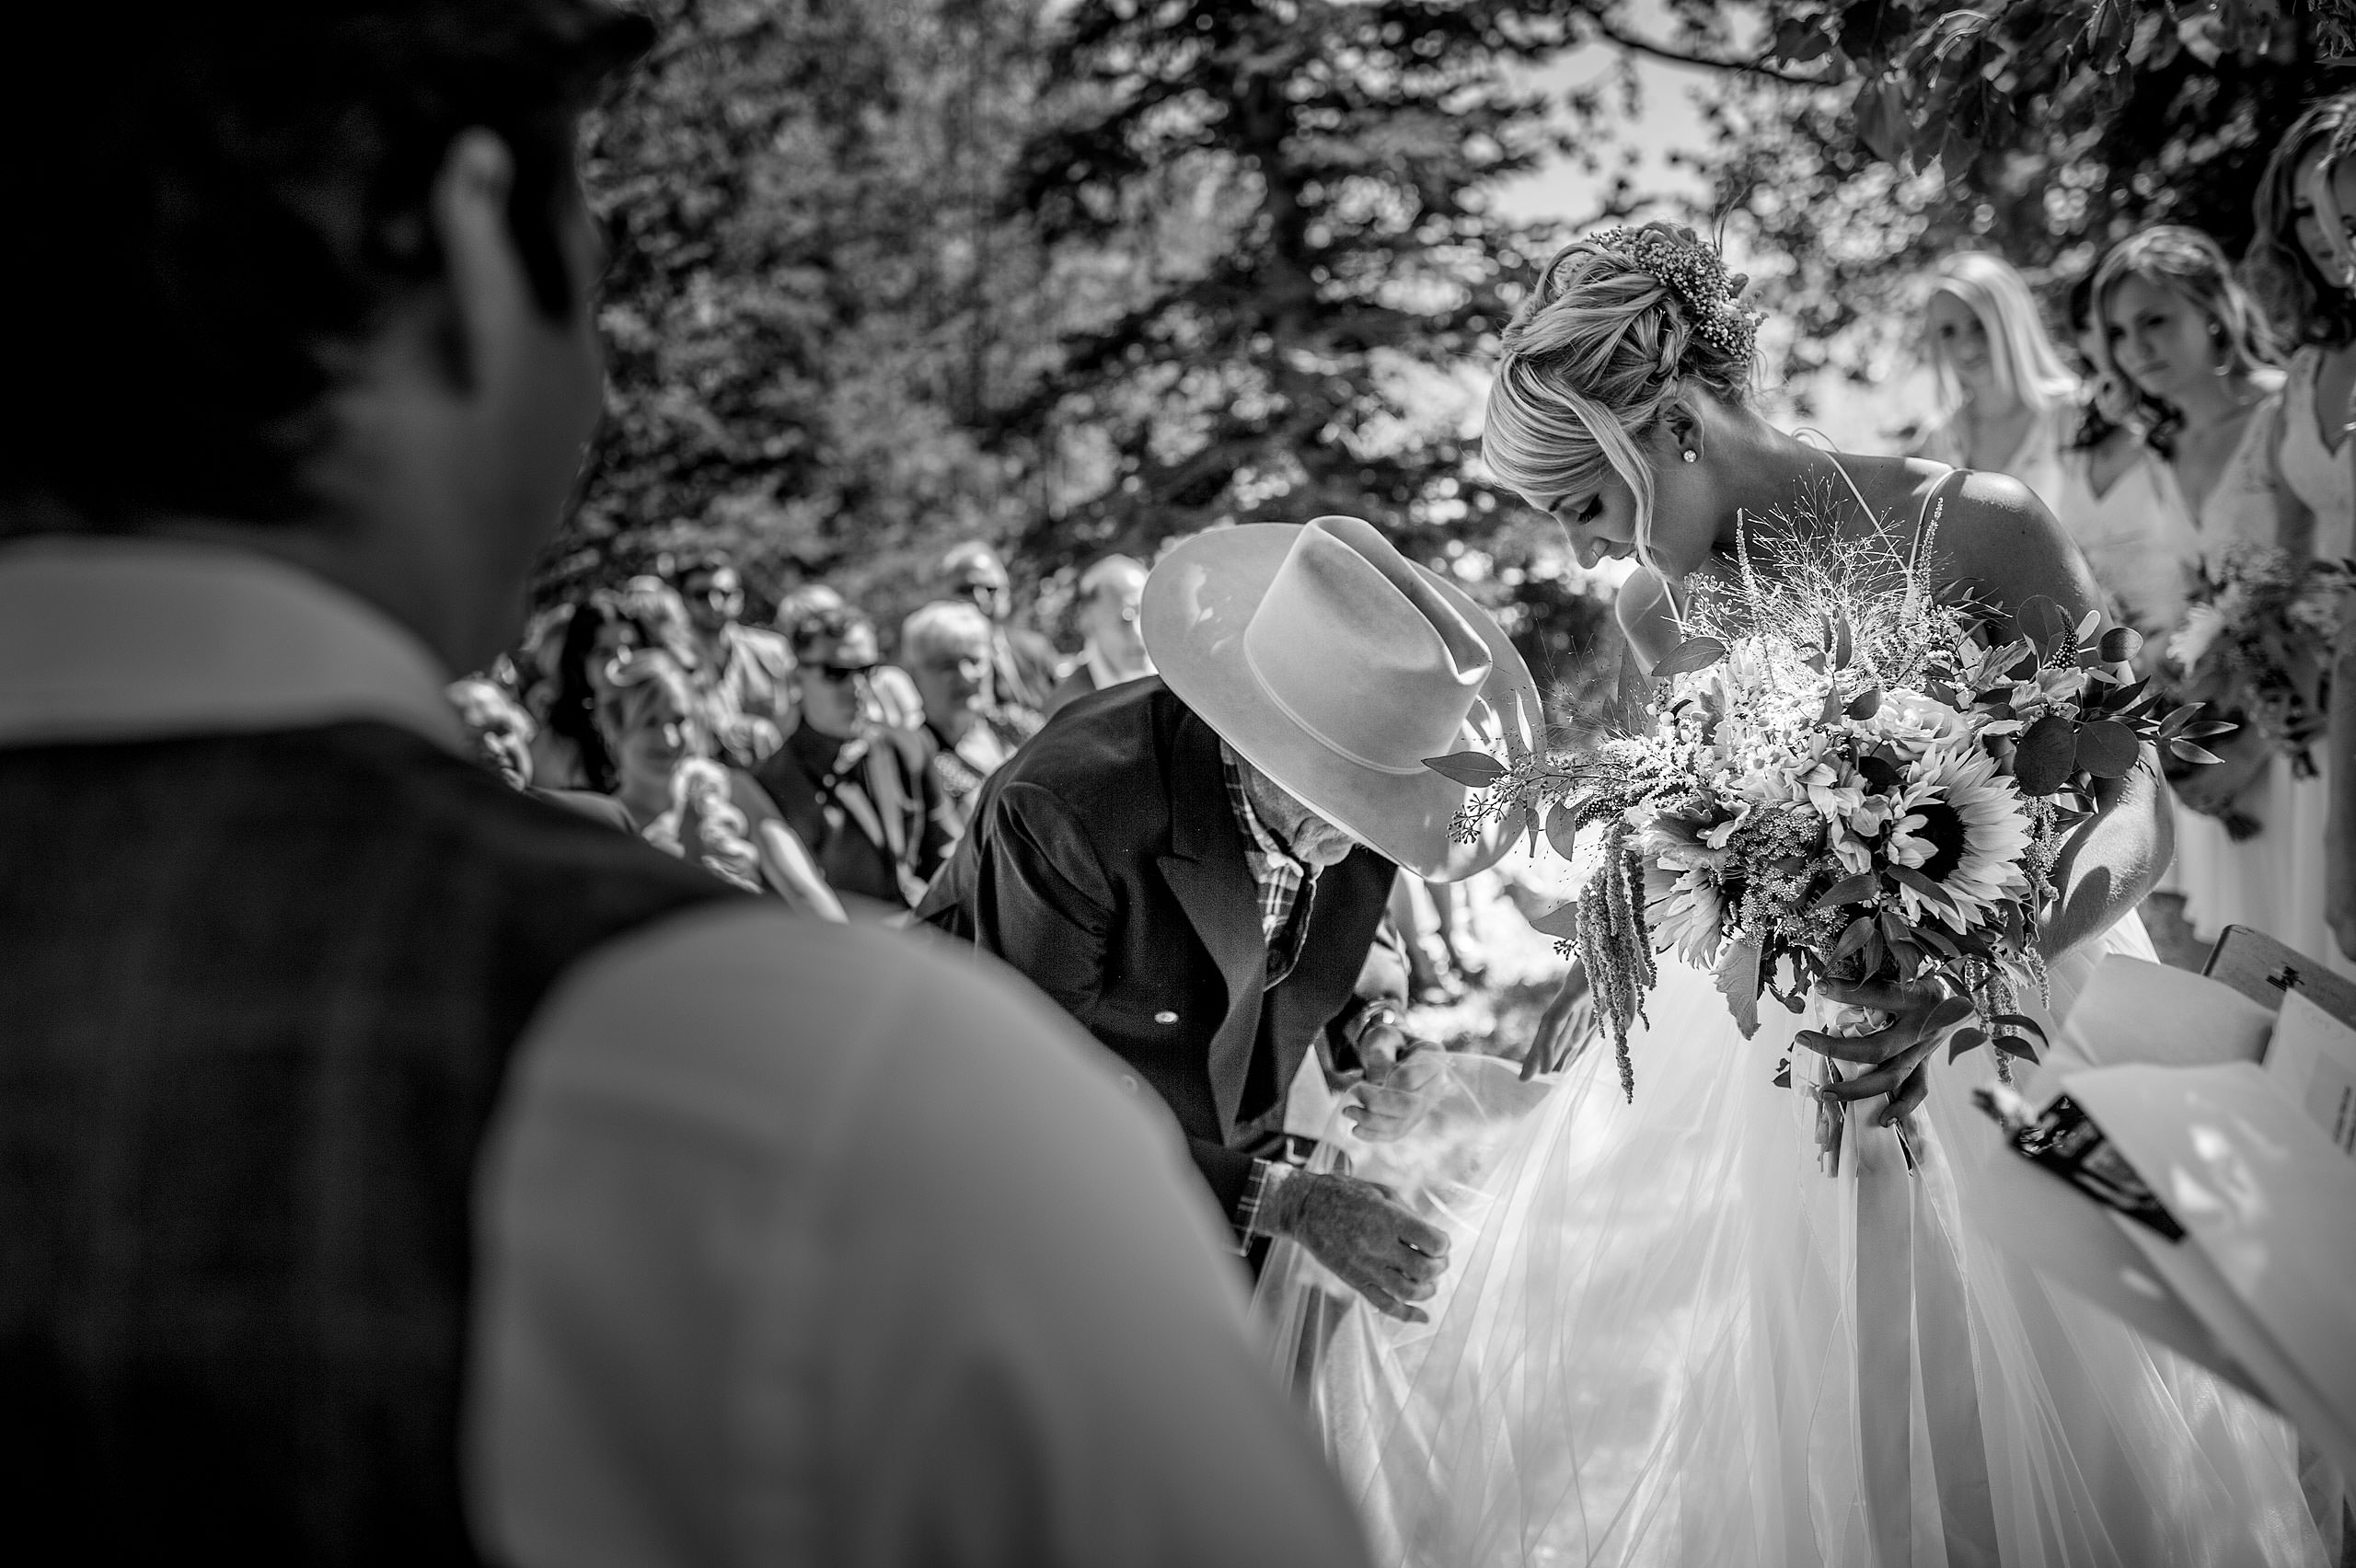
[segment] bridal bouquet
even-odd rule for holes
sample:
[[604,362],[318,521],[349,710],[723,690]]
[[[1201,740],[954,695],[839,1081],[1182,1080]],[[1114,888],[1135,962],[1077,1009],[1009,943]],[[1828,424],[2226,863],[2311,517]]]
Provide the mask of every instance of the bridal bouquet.
[[2349,629],[2340,625],[2342,597],[2356,582],[2356,567],[2346,561],[2304,560],[2282,548],[2243,541],[2228,548],[2213,571],[2204,571],[2185,620],[2166,646],[2167,667],[2181,693],[2240,713],[2292,762],[2297,777],[2312,778],[2316,770],[2309,747],[2325,725],[2331,668]]
[[[1995,617],[1964,591],[1934,595],[1926,571],[1888,548],[1832,549],[1786,524],[1770,574],[1755,570],[1747,536],[1739,539],[1740,588],[1701,596],[1685,621],[1686,638],[1656,669],[1656,696],[1638,721],[1576,755],[1457,754],[1428,765],[1473,790],[1457,827],[1468,836],[1498,816],[1572,859],[1582,895],[1536,923],[1586,966],[1599,1017],[1612,1033],[1624,1092],[1634,1093],[1627,1037],[1657,977],[1657,950],[1713,971],[1745,1036],[1755,1032],[1762,995],[1799,1012],[1818,982],[1942,976],[1955,990],[1951,1057],[1976,1047],[2034,1058],[2038,1025],[2015,1005],[2020,986],[2044,986],[2037,937],[2066,833],[2093,810],[2096,781],[2126,775],[2148,739],[2190,760],[2208,756],[2196,741],[2219,730],[2190,706],[2170,711],[2128,668],[2141,638],[2036,597],[2020,608],[2020,637],[1998,641]],[[1832,1032],[1863,1032],[1888,1021],[1852,1009],[1828,1020]],[[1929,560],[1936,519],[1916,559]]]

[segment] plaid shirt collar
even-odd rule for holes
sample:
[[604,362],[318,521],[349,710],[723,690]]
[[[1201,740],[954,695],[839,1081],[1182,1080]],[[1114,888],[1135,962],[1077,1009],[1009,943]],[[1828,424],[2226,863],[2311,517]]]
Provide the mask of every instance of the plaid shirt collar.
[[1317,869],[1306,867],[1266,828],[1252,806],[1236,754],[1222,740],[1220,747],[1227,794],[1234,817],[1245,838],[1245,856],[1256,887],[1265,940],[1273,944],[1286,927],[1305,888],[1314,889]]

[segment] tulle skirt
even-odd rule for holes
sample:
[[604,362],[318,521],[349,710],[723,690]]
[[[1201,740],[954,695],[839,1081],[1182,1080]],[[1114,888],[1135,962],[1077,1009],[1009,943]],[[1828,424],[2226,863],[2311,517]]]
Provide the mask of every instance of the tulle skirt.
[[2278,755],[2236,802],[2264,825],[2255,837],[2235,843],[2215,819],[2180,808],[2177,811],[2174,890],[2184,894],[2186,919],[2201,940],[2213,942],[2230,926],[2241,924],[2262,931],[2344,974],[2356,978],[2356,961],[2340,951],[2326,922],[2326,832],[2330,797],[2326,746],[2320,740],[2311,750],[2319,772],[2313,778],[2297,778],[2287,758]]
[[[1851,1113],[1833,1175],[1823,1170],[1813,1100],[1771,1081],[1784,1059],[1805,1079],[1818,1059],[1791,1044],[1799,1021],[1771,1003],[1757,1037],[1742,1040],[1706,975],[1668,963],[1634,1041],[1635,1100],[1624,1101],[1610,1047],[1597,1046],[1555,1078],[1521,1085],[1509,1064],[1462,1058],[1460,1092],[1407,1141],[1370,1146],[1334,1127],[1355,1173],[1390,1183],[1450,1230],[1450,1266],[1425,1326],[1380,1318],[1289,1243],[1272,1254],[1258,1301],[1279,1366],[1319,1425],[1385,1562],[1403,1564],[2292,1564],[2322,1562],[2288,1425],[2230,1387],[2039,1278],[1985,1239],[2005,1216],[1975,1208],[1976,1171],[2005,1152],[1968,1093],[1993,1072],[1984,1052],[1939,1067],[1907,1145]],[[2099,954],[2087,951],[2057,966],[2057,1011]],[[2151,954],[2132,917],[2099,947]]]

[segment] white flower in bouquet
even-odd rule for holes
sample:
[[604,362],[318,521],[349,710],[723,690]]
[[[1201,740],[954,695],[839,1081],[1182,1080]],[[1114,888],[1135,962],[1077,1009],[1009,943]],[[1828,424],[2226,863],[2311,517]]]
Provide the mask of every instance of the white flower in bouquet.
[[1727,913],[1725,893],[1715,868],[1701,865],[1680,872],[1656,865],[1646,866],[1647,913],[1659,951],[1674,951],[1685,963],[1706,969],[1715,965],[1724,944]]
[[2187,610],[2184,620],[2169,640],[2165,651],[2168,661],[2180,669],[2189,671],[2205,657],[2226,627],[2226,617],[2214,601],[2194,603]]

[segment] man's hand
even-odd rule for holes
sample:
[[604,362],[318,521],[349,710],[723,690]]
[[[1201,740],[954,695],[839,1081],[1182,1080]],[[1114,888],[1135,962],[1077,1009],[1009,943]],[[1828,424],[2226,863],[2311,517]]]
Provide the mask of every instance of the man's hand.
[[1410,1212],[1389,1188],[1347,1176],[1329,1173],[1294,1172],[1275,1193],[1269,1229],[1297,1241],[1381,1312],[1409,1322],[1427,1322],[1427,1314],[1411,1304],[1434,1296],[1449,1249],[1447,1234]]
[[1354,1088],[1342,1111],[1360,1136],[1378,1143],[1403,1137],[1426,1116],[1453,1082],[1444,1047],[1407,1035],[1386,1018],[1363,1030],[1355,1043],[1366,1071],[1362,1082]]
[[1868,1066],[1872,1070],[1827,1087],[1828,1095],[1849,1101],[1880,1094],[1892,1097],[1878,1120],[1883,1126],[1895,1124],[1919,1105],[1927,1092],[1926,1062],[1948,1031],[1972,1016],[1971,1003],[1932,980],[1908,983],[1819,984],[1819,992],[1833,1002],[1875,1009],[1892,1015],[1892,1023],[1877,1032],[1842,1037],[1812,1031],[1799,1032],[1796,1043],[1827,1057]]

